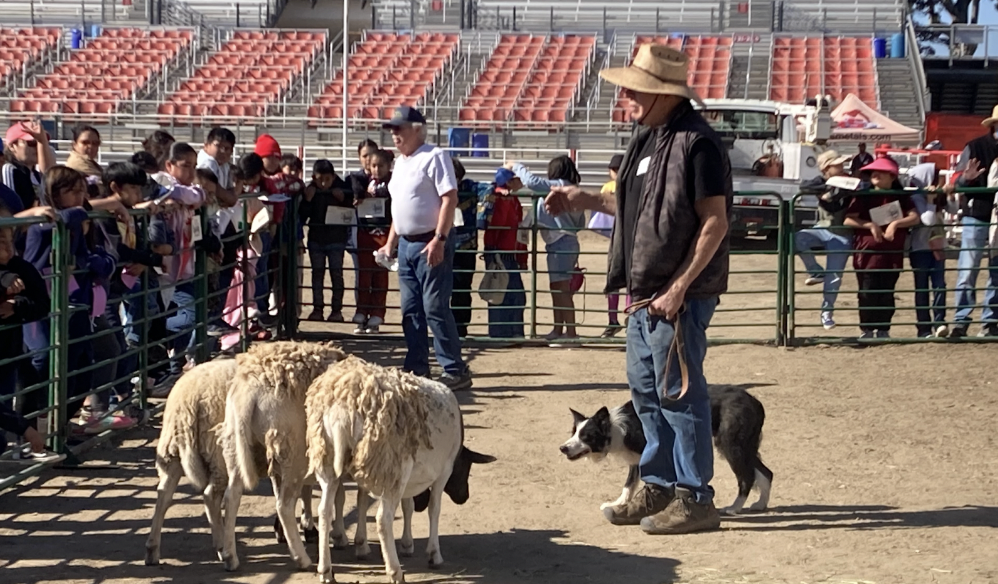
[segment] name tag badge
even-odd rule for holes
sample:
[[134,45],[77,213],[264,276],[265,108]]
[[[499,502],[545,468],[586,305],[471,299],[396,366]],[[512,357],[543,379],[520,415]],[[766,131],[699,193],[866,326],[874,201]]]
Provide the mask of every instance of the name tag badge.
[[641,176],[647,173],[650,162],[650,156],[641,160],[637,169],[636,176]]
[[331,206],[326,209],[325,222],[328,225],[334,225],[349,226],[354,224],[354,213],[353,209]]
[[380,218],[384,218],[386,215],[386,206],[385,208],[386,199],[380,198],[365,198],[357,205],[357,212],[360,217],[365,219]]
[[517,233],[517,242],[524,245],[528,245],[530,240],[530,231],[526,229],[519,229]]
[[871,221],[880,226],[885,226],[894,221],[901,219],[903,215],[901,207],[898,201],[893,201],[884,205],[873,208],[869,211]]
[[453,223],[454,227],[462,227],[465,225],[462,211],[459,209],[455,209],[454,221]]
[[202,232],[201,218],[199,214],[195,213],[191,220],[191,239],[192,243],[196,243],[202,240],[203,235]]

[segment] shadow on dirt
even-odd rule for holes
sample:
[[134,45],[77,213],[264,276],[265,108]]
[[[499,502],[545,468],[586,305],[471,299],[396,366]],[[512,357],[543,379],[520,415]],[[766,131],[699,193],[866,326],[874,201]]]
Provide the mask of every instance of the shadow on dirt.
[[974,506],[950,507],[939,509],[915,510],[905,510],[894,507],[873,505],[859,506],[799,505],[773,508],[763,514],[748,514],[725,518],[724,525],[725,529],[749,531],[811,531],[829,529],[867,530],[876,529],[893,529],[945,527],[981,527],[998,528],[998,507]]

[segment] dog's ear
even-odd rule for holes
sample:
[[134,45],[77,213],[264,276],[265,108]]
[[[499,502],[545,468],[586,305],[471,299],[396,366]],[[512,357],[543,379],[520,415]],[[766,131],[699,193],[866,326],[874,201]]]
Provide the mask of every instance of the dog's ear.
[[593,422],[604,432],[609,432],[611,423],[609,411],[607,407],[603,406],[592,417]]
[[587,419],[586,417],[573,409],[570,408],[570,412],[572,413],[573,419],[573,428],[579,424]]

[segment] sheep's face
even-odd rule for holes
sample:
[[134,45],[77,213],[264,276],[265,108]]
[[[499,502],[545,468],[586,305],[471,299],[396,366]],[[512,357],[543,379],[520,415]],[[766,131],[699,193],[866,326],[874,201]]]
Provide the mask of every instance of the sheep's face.
[[[454,462],[451,474],[445,486],[444,490],[455,504],[462,505],[467,501],[470,496],[468,482],[472,464],[486,464],[496,461],[495,457],[475,452],[463,446]],[[414,498],[415,510],[421,513],[428,505],[430,492],[427,490]]]

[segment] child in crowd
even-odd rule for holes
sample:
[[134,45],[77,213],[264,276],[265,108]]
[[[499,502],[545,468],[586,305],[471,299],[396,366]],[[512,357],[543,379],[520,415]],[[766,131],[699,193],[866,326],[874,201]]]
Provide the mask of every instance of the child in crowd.
[[383,323],[386,310],[388,283],[388,270],[375,261],[374,252],[386,244],[391,223],[391,197],[388,188],[391,177],[392,154],[384,150],[379,150],[368,157],[368,166],[371,176],[364,188],[358,178],[354,183],[355,205],[358,209],[357,248],[357,261],[358,271],[357,288],[358,308],[353,320],[357,326],[354,332],[358,334],[376,334]]
[[[258,320],[263,312],[257,308],[256,295],[256,285],[257,267],[263,248],[263,236],[268,233],[271,220],[271,207],[263,204],[256,196],[242,199],[233,221],[242,223],[245,208],[246,225],[240,225],[239,232],[249,231],[249,240],[246,246],[241,239],[237,248],[234,274],[228,291],[222,317],[229,326],[240,327],[243,323],[243,308],[245,304],[247,319]],[[263,174],[263,163],[261,157],[253,152],[240,158],[236,167],[232,170],[234,182],[244,193],[254,193],[259,192],[258,184]],[[260,328],[258,322],[247,323],[248,331],[256,334],[261,341],[270,335],[266,330]],[[239,341],[239,334],[230,334],[222,338],[222,349],[226,350]]]
[[[910,230],[909,262],[913,272],[915,287],[915,303],[917,335],[921,338],[937,337],[944,338],[950,333],[946,321],[945,232],[943,216],[947,206],[947,196],[942,190],[934,191],[941,181],[936,163],[917,164],[906,172],[908,186],[923,190],[912,194],[911,199],[921,222]],[[930,291],[932,296],[930,305]]]
[[477,228],[485,231],[484,239],[486,266],[488,270],[499,269],[504,270],[508,276],[508,282],[501,302],[489,304],[488,313],[489,325],[488,330],[490,338],[522,338],[524,334],[524,310],[526,299],[520,271],[527,268],[527,247],[520,237],[518,228],[523,218],[523,210],[516,193],[522,187],[522,183],[511,170],[502,167],[496,171],[494,190],[481,201],[477,219]]
[[[68,280],[69,295],[67,381],[70,418],[83,406],[79,424],[73,431],[101,431],[104,425],[105,412],[96,397],[88,394],[92,388],[93,345],[90,340],[80,340],[93,334],[92,318],[97,307],[102,315],[104,306],[97,306],[104,289],[102,283],[112,276],[115,266],[114,259],[94,243],[95,236],[85,208],[86,180],[82,173],[58,164],[47,171],[44,178],[46,194],[59,215],[69,235],[69,257],[74,267],[73,274],[63,274]],[[51,262],[54,224],[31,225],[27,234],[24,257],[43,275],[53,274]],[[35,353],[32,359],[37,382],[48,380],[49,321],[43,320],[25,325],[25,344],[30,351]],[[127,424],[128,420],[111,419],[110,424]],[[80,402],[85,394],[85,405]]]
[[[324,280],[327,263],[332,285],[331,311],[327,322],[344,322],[342,312],[344,291],[343,260],[353,214],[353,193],[347,184],[337,175],[331,162],[321,158],[314,164],[311,184],[307,186],[299,206],[299,217],[309,226],[307,246],[311,268],[313,309],[307,319],[311,321],[323,321],[324,303]],[[346,209],[346,215],[337,209]]]
[[460,337],[468,337],[468,325],[471,320],[472,285],[477,261],[478,242],[477,215],[479,202],[488,196],[494,186],[489,183],[479,183],[467,178],[464,166],[457,158],[452,158],[455,174],[458,181],[458,194],[457,213],[454,227],[456,251],[454,258],[451,306]]
[[[618,317],[620,294],[615,292],[607,295],[608,311],[608,325],[600,336],[605,339],[614,337],[621,329]],[[592,212],[588,227],[596,233],[610,239],[615,221],[614,216],[599,212]],[[610,180],[601,187],[601,195],[614,195],[616,191],[618,171],[623,161],[623,156],[618,154],[612,157],[608,166]],[[630,305],[630,296],[628,295],[625,300],[626,304]]]
[[290,153],[282,155],[280,164],[283,174],[300,179],[304,179],[303,161],[295,155]]
[[[19,454],[21,460],[34,463],[41,462],[55,462],[65,457],[45,450],[44,438],[31,423],[12,409],[11,399],[17,387],[18,358],[23,354],[23,324],[46,318],[50,310],[50,299],[43,279],[34,266],[16,255],[14,247],[14,229],[10,227],[0,227],[0,347],[4,348],[3,361],[11,361],[0,365],[0,453],[7,447],[3,432],[12,432],[29,443],[29,448]],[[37,391],[32,393],[33,400],[23,399],[25,412],[35,412],[44,408],[47,402],[45,392]],[[4,206],[0,206],[0,218],[10,218],[12,213]],[[43,416],[40,420],[48,420]]]
[[[550,341],[577,338],[573,292],[571,285],[573,274],[578,271],[578,259],[580,250],[577,233],[586,227],[585,212],[568,212],[553,216],[548,213],[543,203],[543,198],[538,198],[530,216],[540,226],[540,233],[547,251],[547,265],[554,310],[554,328],[545,338]],[[568,156],[562,155],[551,160],[547,166],[548,179],[537,177],[521,164],[508,162],[506,167],[514,172],[527,188],[538,194],[548,194],[552,186],[578,185],[581,179],[574,163]]]
[[[200,241],[195,246],[206,251],[206,275],[208,282],[207,314],[213,319],[207,328],[207,335],[215,337],[236,332],[222,322],[220,316],[224,302],[220,275],[224,258],[223,254],[222,237],[218,214],[221,209],[219,195],[223,190],[215,173],[207,168],[197,168],[194,184],[202,189],[205,194],[205,198],[206,228]],[[195,214],[194,221],[200,220],[200,216]],[[228,288],[228,280],[224,286]]]
[[[354,193],[355,204],[366,191],[371,177],[369,171],[370,159],[380,148],[377,143],[370,139],[364,139],[359,143],[357,151],[358,155],[359,169],[346,175],[345,179]],[[355,283],[360,281],[360,271],[358,253],[358,237],[360,229],[358,225],[353,225],[350,230],[350,236],[348,242],[348,251],[352,259],[354,269]],[[360,304],[358,286],[354,285],[354,303],[358,308]],[[364,322],[357,323],[360,313],[359,308],[353,320],[362,330]]]
[[902,190],[902,186],[898,180],[898,165],[891,158],[882,157],[861,168],[859,172],[869,172],[873,193],[855,196],[847,209],[844,224],[854,228],[854,246],[853,265],[857,277],[861,339],[888,338],[895,307],[894,290],[902,267],[907,230],[919,223],[919,217],[909,195],[879,194],[878,191]]
[[[169,178],[168,197],[164,205],[165,210],[160,215],[162,222],[154,222],[150,229],[150,240],[154,245],[169,246],[171,252],[164,257],[163,268],[159,281],[163,307],[167,309],[166,327],[172,338],[169,344],[171,350],[170,373],[178,377],[185,368],[193,365],[193,328],[196,322],[194,277],[195,269],[193,220],[201,221],[196,212],[205,202],[204,191],[195,185],[197,153],[188,143],[176,142],[171,146],[166,165],[166,173]],[[164,397],[168,390],[152,392],[153,397]]]

